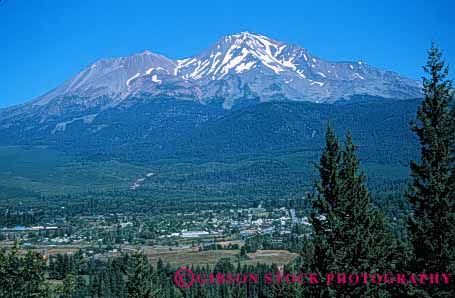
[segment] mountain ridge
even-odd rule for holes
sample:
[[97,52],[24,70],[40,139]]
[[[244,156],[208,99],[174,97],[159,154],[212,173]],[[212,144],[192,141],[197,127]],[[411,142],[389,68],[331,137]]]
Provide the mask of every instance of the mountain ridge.
[[[253,99],[259,102],[279,100],[326,102],[330,103],[358,95],[378,96],[383,98],[408,99],[422,96],[420,84],[416,81],[401,76],[394,72],[372,67],[363,61],[343,62],[326,61],[311,53],[305,48],[273,39],[263,35],[247,32],[223,36],[213,45],[193,56],[183,59],[174,60],[148,50],[128,56],[101,59],[85,68],[73,77],[45,94],[21,106],[28,110],[39,110],[47,106],[53,106],[57,103],[64,106],[77,106],[81,109],[95,107],[109,108],[133,96],[144,94],[157,97],[167,96],[179,99],[206,103],[223,97],[223,108],[228,109],[239,103],[239,99]],[[58,114],[60,109],[54,107],[47,109],[48,115]]]
[[[320,137],[329,115],[344,115],[351,120],[341,120],[340,128],[356,130],[345,123],[364,127],[355,118],[366,122],[375,117],[377,121],[361,134],[372,133],[380,135],[399,147],[402,138],[409,145],[410,136],[403,132],[408,129],[407,122],[403,124],[400,113],[409,116],[409,111],[414,111],[414,105],[410,106],[404,101],[422,97],[418,83],[387,71],[376,69],[363,62],[329,62],[312,55],[305,48],[276,41],[265,36],[244,32],[223,37],[198,55],[175,61],[164,56],[147,51],[124,57],[98,60],[61,85],[31,102],[0,110],[0,145],[46,145],[83,154],[108,156],[146,160],[176,156],[192,156],[195,151],[210,158],[225,158],[233,154],[256,154],[266,149],[272,151],[293,148],[311,148],[320,143]],[[383,128],[390,132],[389,120],[376,117],[381,109],[392,117],[394,126],[400,126],[401,138],[391,138],[378,132]],[[253,111],[256,118],[252,119],[246,114],[239,115],[236,111]],[[382,105],[369,104],[367,108],[362,108],[364,102],[382,102]],[[377,143],[374,138],[368,138],[367,144]],[[290,103],[281,105],[261,105],[268,103]],[[392,114],[391,107],[402,109]],[[214,152],[224,153],[215,157]]]

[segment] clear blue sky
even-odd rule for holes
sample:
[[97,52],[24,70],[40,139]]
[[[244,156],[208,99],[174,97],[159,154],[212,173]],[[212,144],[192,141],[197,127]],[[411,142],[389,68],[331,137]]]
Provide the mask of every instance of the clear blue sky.
[[429,1],[414,0],[348,1],[301,0],[291,1],[282,0],[200,1],[161,1],[67,0],[0,0],[0,107],[21,103],[32,99],[55,87],[91,63],[103,57],[125,56],[148,49],[174,58],[181,58],[195,54],[212,44],[223,35],[243,31],[249,31],[264,34],[276,39],[301,45],[317,56],[330,60],[363,60],[375,66],[396,71],[411,78],[419,79],[422,74],[421,65],[425,62],[426,50],[432,41],[436,41],[445,52],[446,60],[455,65],[455,4],[453,0]]

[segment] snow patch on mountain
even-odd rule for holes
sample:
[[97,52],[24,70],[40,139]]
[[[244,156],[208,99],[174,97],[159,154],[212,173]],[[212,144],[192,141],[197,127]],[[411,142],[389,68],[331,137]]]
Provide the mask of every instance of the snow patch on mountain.
[[72,123],[76,121],[82,120],[84,124],[91,124],[95,118],[98,114],[91,114],[85,116],[73,118],[72,120],[67,121],[58,123],[52,131],[51,133],[54,134],[57,132],[62,132],[66,130],[67,125]]
[[140,76],[140,73],[136,73],[135,75],[130,78],[126,81],[126,85],[129,86],[131,81],[135,79]]
[[158,75],[153,75],[152,77],[152,81],[160,84],[162,83],[162,80],[159,80],[157,76]]

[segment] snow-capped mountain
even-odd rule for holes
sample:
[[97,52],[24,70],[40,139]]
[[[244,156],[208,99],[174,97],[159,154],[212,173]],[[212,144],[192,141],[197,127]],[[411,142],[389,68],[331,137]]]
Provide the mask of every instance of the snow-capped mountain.
[[[409,141],[409,136],[402,132],[408,130],[409,115],[415,116],[415,100],[399,100],[422,97],[419,83],[392,72],[375,68],[362,61],[350,62],[330,62],[313,55],[304,48],[274,40],[262,35],[243,32],[222,38],[212,46],[196,56],[174,61],[164,56],[147,51],[127,57],[104,59],[95,62],[61,85],[31,102],[0,110],[0,145],[43,145],[83,156],[92,155],[96,158],[144,159],[197,157],[215,154],[249,154],[294,148],[316,148],[322,139],[324,124],[331,118],[362,136],[374,136],[369,145],[382,133],[381,142],[393,144]],[[351,102],[328,105],[341,99],[351,100]],[[402,133],[387,135],[394,128]],[[364,131],[365,119],[372,120]]]
[[61,105],[66,105],[76,98],[77,103],[86,106],[108,106],[115,105],[133,95],[145,94],[149,96],[168,96],[179,99],[207,102],[215,98],[224,100],[224,108],[230,108],[237,100],[248,99],[255,99],[259,101],[284,100],[326,102],[333,102],[340,99],[347,99],[358,94],[390,98],[402,99],[420,97],[421,93],[419,83],[401,76],[396,73],[375,68],[361,61],[353,62],[331,62],[320,59],[301,47],[274,40],[262,35],[245,32],[225,36],[208,49],[193,57],[175,61],[149,51],[127,57],[100,60],[83,70],[74,77],[55,89],[33,101],[33,107],[42,106],[53,102],[58,104],[57,111]]
[[[131,82],[138,77],[146,75],[154,79],[157,73],[173,71],[176,67],[176,63],[164,56],[145,51],[145,52],[127,57],[100,60],[83,70],[74,77],[52,91],[37,99],[34,103],[36,105],[44,105],[56,98],[64,96],[71,96],[76,95],[80,97],[86,97],[93,98],[107,96],[114,98],[124,97],[133,91]],[[157,79],[156,82],[161,82]]]

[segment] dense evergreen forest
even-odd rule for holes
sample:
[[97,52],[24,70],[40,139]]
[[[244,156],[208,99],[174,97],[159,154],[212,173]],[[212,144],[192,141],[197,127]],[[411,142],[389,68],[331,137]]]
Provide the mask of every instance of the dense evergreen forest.
[[[248,240],[240,250],[237,263],[222,258],[212,267],[196,267],[187,264],[193,273],[258,274],[258,282],[238,282],[215,284],[194,283],[192,287],[182,288],[175,285],[174,276],[177,269],[160,261],[153,265],[141,250],[106,259],[87,258],[82,251],[69,255],[57,255],[47,259],[37,253],[20,254],[18,248],[0,251],[0,297],[10,298],[31,297],[87,298],[158,297],[421,297],[455,297],[455,282],[430,284],[429,273],[452,274],[455,270],[455,111],[453,105],[454,92],[441,52],[434,46],[428,51],[428,59],[424,69],[428,76],[422,81],[425,96],[410,127],[419,142],[420,157],[411,163],[409,181],[394,182],[385,186],[379,181],[368,183],[361,167],[354,138],[348,130],[341,142],[335,128],[336,122],[328,125],[325,137],[325,145],[317,167],[319,176],[314,187],[300,189],[305,200],[285,200],[281,202],[270,200],[265,196],[256,201],[246,201],[239,197],[238,202],[223,202],[222,198],[210,201],[193,200],[179,201],[163,198],[150,205],[146,192],[89,193],[83,198],[45,196],[23,201],[23,205],[40,210],[35,212],[8,208],[8,198],[1,201],[4,216],[0,217],[0,224],[5,226],[35,224],[56,216],[72,217],[103,213],[135,214],[137,210],[152,217],[174,210],[185,212],[202,208],[220,209],[227,208],[233,203],[254,207],[261,201],[266,206],[282,206],[283,202],[306,213],[311,224],[311,230],[294,229],[293,234],[303,236],[290,240],[286,249],[299,251],[300,257],[281,268],[275,265],[240,265],[240,260],[248,258],[248,253],[271,244],[267,238],[255,237]],[[424,275],[422,283],[398,283],[338,284],[329,282],[331,273],[358,273],[377,274],[396,273]],[[318,284],[302,284],[283,281],[267,284],[266,273],[313,273],[322,278]]]

